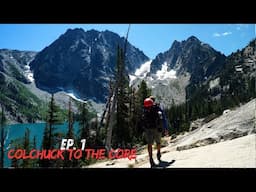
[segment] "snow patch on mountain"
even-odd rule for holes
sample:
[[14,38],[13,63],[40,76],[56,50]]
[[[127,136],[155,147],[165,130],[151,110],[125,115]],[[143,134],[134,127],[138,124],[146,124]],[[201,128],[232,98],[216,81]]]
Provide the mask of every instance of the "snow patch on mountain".
[[130,87],[134,81],[135,80],[137,79],[137,76],[129,74],[131,75],[129,75],[130,83]]
[[30,83],[34,82],[35,79],[34,78],[33,73],[30,69],[30,68],[29,64],[28,64],[24,66],[24,74],[27,79]]
[[163,64],[161,70],[158,70],[156,73],[156,75],[159,80],[162,80],[170,78],[172,79],[173,77],[174,79],[178,77],[176,77],[176,72],[177,71],[173,70],[168,71],[168,69],[167,62],[163,62],[165,63]]
[[142,78],[145,78],[148,72],[149,74],[150,70],[150,67],[152,60],[150,60],[141,65],[141,67],[135,71],[135,76]]
[[171,79],[175,79],[177,78],[175,70],[172,70],[168,71],[168,69],[167,62],[164,62],[161,69],[156,72],[156,74],[151,74],[151,76],[148,76],[149,72],[150,72],[150,68],[152,60],[150,60],[139,66],[141,67],[137,69],[134,74],[130,74],[129,76],[130,80],[130,85],[135,84],[133,83],[137,80],[135,79],[144,79],[148,81],[161,80]]
[[140,80],[144,79],[148,76],[147,75],[150,71],[150,67],[152,60],[150,60],[146,62],[140,66],[141,67],[137,69],[134,74],[129,74],[130,84],[129,82],[130,86],[132,85],[134,85],[139,82],[140,82]]
[[83,103],[87,103],[87,101],[85,101],[79,98],[73,93],[71,92],[72,93],[67,93],[65,94],[71,97],[71,98],[79,102]]
[[167,61],[162,64],[161,70],[157,70],[155,74],[150,73],[150,68],[152,61],[153,60],[148,61],[141,65],[139,69],[137,69],[135,73],[129,75],[130,81],[130,86],[137,88],[139,84],[140,84],[142,80],[146,81],[148,87],[152,89],[152,94],[155,95],[158,101],[159,102],[166,106],[167,106],[171,105],[174,101],[175,104],[183,103],[185,99],[185,88],[187,85],[189,81],[190,77],[188,74],[182,75],[180,75],[177,79],[176,72],[174,69],[168,70]]

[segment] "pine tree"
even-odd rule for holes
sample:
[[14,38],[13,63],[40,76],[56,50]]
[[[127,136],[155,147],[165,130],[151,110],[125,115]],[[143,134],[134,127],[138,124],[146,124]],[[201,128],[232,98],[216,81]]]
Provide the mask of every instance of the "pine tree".
[[71,107],[72,102],[71,104],[71,96],[69,99],[68,117],[68,127],[67,138],[71,138],[74,139],[74,130],[73,126],[74,124],[73,119],[73,115]]
[[[74,139],[72,140],[76,141],[74,134],[74,129],[73,124],[74,126],[73,119],[73,114],[71,104],[72,104],[71,101],[71,96],[69,99],[68,116],[68,131],[66,135],[66,138],[69,139]],[[68,157],[69,153],[67,152],[66,151],[64,162],[64,167],[77,167],[78,165],[78,161],[75,159],[71,159],[71,161]],[[76,142],[75,144],[74,142],[74,147],[77,148]]]
[[131,130],[132,140],[133,144],[135,141],[137,144],[138,135],[137,126],[138,122],[137,118],[138,114],[137,115],[136,105],[135,101],[136,101],[135,93],[135,89],[131,87],[130,86],[129,93],[129,123],[128,127],[129,126]]
[[4,112],[4,110],[2,104],[1,104],[0,125],[0,168],[3,168],[4,166],[4,152],[5,148],[4,150],[5,139],[6,135],[5,137],[6,132],[5,134],[5,128],[6,118]]
[[[19,162],[18,159],[14,158],[12,158],[11,161],[11,167],[16,168],[20,167],[19,166]],[[14,148],[15,152],[18,148],[16,145]]]
[[94,139],[93,144],[97,146],[98,145],[102,145],[101,136],[99,124],[97,115],[95,118],[95,134],[96,134]]
[[133,118],[133,133],[134,133],[136,138],[134,138],[139,140],[137,141],[143,141],[142,134],[142,121],[143,107],[144,99],[145,99],[151,95],[151,89],[148,88],[146,82],[143,80],[142,80],[136,93],[133,93],[133,97],[134,107],[132,116]]
[[117,63],[117,106],[116,119],[115,140],[116,144],[119,145],[121,144],[123,147],[130,142],[131,142],[131,132],[128,125],[128,105],[129,107],[128,101],[129,103],[128,94],[128,77],[125,71],[124,56],[123,50],[118,46]]
[[[33,139],[33,145],[32,149],[37,149],[36,136],[34,136]],[[38,159],[34,159],[33,161],[32,159],[32,167],[37,167]]]
[[[54,94],[52,94],[51,97],[51,99],[49,103],[48,115],[46,120],[46,124],[44,132],[42,144],[42,148],[46,150],[53,149],[55,149],[54,148],[56,144],[54,130],[55,130],[54,125],[62,123],[61,122],[59,113],[60,111],[59,107],[55,104],[54,98]],[[40,166],[43,167],[50,167],[54,166],[52,161],[51,161],[47,159],[42,159],[44,160],[40,160]]]
[[[30,150],[30,130],[27,128],[26,127],[25,134],[23,140],[23,147],[22,147],[25,151],[27,156]],[[23,159],[22,167],[25,168],[30,167],[31,165],[31,160],[29,159]]]
[[89,130],[88,115],[88,111],[86,107],[86,104],[84,103],[82,103],[79,108],[80,113],[79,115],[78,122],[79,120],[79,125],[80,139],[86,139],[88,142],[89,136]]
[[114,128],[115,128],[113,136],[114,140],[113,138],[115,144],[121,144],[120,141],[122,142],[122,145],[126,145],[126,143],[131,141],[131,137],[129,127],[127,122],[129,118],[128,115],[127,117],[129,111],[128,107],[129,103],[128,92],[128,78],[129,80],[128,75],[125,71],[125,58],[127,42],[130,26],[129,24],[129,26],[126,38],[124,45],[124,52],[118,45],[117,52],[117,61],[116,80],[114,85],[113,92],[111,91],[113,93],[110,97],[110,103],[108,113],[107,124],[106,122],[107,127],[107,131],[105,145],[107,152],[111,149],[112,139],[112,133]]
[[49,128],[48,124],[46,124],[43,135],[42,145],[42,149],[49,149]]
[[47,122],[49,126],[49,148],[47,149],[53,149],[54,147],[54,134],[53,136],[54,132],[54,126],[55,124],[59,124],[60,123],[60,119],[58,113],[59,113],[59,109],[57,105],[55,104],[54,95],[55,94],[52,94],[50,103],[49,105],[48,118]]
[[[19,138],[14,140],[13,141],[12,139],[10,143],[12,147],[15,151],[18,149],[22,149],[23,147],[24,140],[23,138]],[[12,158],[11,161],[11,167],[16,168],[17,168],[21,167],[22,163],[22,159],[20,159]]]

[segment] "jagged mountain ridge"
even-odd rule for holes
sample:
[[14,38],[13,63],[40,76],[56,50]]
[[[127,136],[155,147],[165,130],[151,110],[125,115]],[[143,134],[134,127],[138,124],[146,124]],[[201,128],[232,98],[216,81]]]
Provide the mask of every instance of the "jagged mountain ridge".
[[[176,104],[184,103],[187,98],[186,93],[186,89],[188,86],[192,86],[196,85],[199,86],[204,83],[207,79],[212,77],[216,73],[221,70],[225,63],[226,56],[215,50],[209,45],[202,42],[194,36],[190,36],[187,40],[181,41],[183,42],[174,41],[170,49],[163,53],[159,53],[152,61],[150,67],[150,71],[144,78],[151,89],[152,87],[152,92],[158,99],[158,101],[167,107],[170,107],[173,103]],[[171,75],[175,72],[175,76]],[[138,80],[133,81],[137,82],[138,85]]]
[[183,74],[187,72],[191,74],[190,83],[198,83],[203,81],[207,78],[212,74],[219,70],[224,65],[226,57],[222,54],[214,49],[209,45],[202,42],[194,36],[192,36],[187,39],[181,42],[175,41],[174,42],[169,50],[163,53],[158,54],[151,64],[150,73],[156,73],[156,71],[161,69],[162,65],[166,62],[169,70],[174,69],[177,73],[178,76]]
[[[114,78],[116,62],[117,46],[124,47],[125,39],[114,33],[109,31],[100,32],[95,30],[85,31],[82,29],[69,29],[50,45],[41,51],[30,64],[32,71],[33,69],[36,85],[40,88],[52,92],[63,90],[67,91],[72,90],[75,94],[84,99],[90,98],[99,102],[105,102],[108,95],[109,80]],[[128,72],[133,72],[143,63],[149,59],[144,53],[133,46],[129,42],[127,43],[126,62]]]
[[[244,103],[255,97],[255,89],[256,67],[256,39],[254,39],[244,48],[233,53],[226,58],[225,63],[221,71],[218,71],[212,75],[212,77],[205,81],[201,87],[196,88],[192,86],[188,91],[190,95],[191,95],[195,98],[199,96],[198,94],[206,94],[212,99],[218,99],[232,95],[235,100],[243,100]],[[193,95],[192,92],[197,93]]]

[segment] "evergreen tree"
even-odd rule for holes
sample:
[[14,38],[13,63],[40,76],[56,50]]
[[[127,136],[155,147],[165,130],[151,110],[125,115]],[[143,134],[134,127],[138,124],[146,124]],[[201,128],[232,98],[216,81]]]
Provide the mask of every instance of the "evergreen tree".
[[115,138],[115,142],[118,146],[119,145],[121,144],[124,148],[130,141],[131,143],[131,131],[128,125],[128,105],[129,107],[128,88],[129,84],[128,83],[128,77],[126,71],[125,73],[124,55],[123,51],[118,45],[117,64],[117,108],[116,117]]
[[[68,131],[66,135],[67,140],[68,139],[72,139],[76,142],[75,136],[74,133],[74,129],[73,114],[71,104],[72,104],[71,101],[71,96],[69,99],[68,116]],[[78,161],[75,159],[69,159],[68,154],[69,156],[69,152],[66,151],[65,156],[64,163],[64,167],[77,167],[78,165]],[[75,142],[73,147],[77,148],[77,144]]]
[[[15,158],[12,158],[11,161],[11,167],[15,168],[19,168],[19,160]],[[17,150],[19,148],[15,146],[14,149],[15,150]]]
[[[49,144],[49,138],[50,140],[49,133],[49,127],[48,123],[46,123],[43,135],[42,146],[42,150],[48,150],[50,149]],[[49,167],[50,165],[50,161],[47,159],[41,159],[43,160],[39,160],[40,167]]]
[[[48,116],[47,114],[46,124],[43,137],[42,145],[42,149],[48,150],[50,149],[54,149],[56,144],[56,138],[54,137],[58,136],[54,133],[55,130],[54,125],[62,123],[61,122],[60,111],[59,107],[55,104],[54,98],[54,94],[52,94],[51,97],[51,99],[49,103]],[[43,167],[50,167],[54,166],[53,161],[51,161],[47,159],[42,159],[44,160],[40,160],[40,166]],[[59,148],[59,146],[56,147]]]
[[[23,147],[24,139],[22,138],[17,138],[19,139],[11,140],[10,144],[11,144],[13,150],[14,148],[15,152],[17,149],[22,149]],[[16,168],[18,168],[22,166],[22,160],[20,159],[12,158],[11,161],[11,167]]]
[[133,113],[131,114],[132,120],[133,124],[132,122],[133,138],[138,141],[136,142],[144,141],[142,137],[142,121],[143,107],[144,99],[145,99],[151,95],[151,89],[148,88],[146,82],[143,80],[142,80],[139,86],[137,91],[133,90],[132,98],[133,98],[132,100],[134,104],[133,105]]
[[68,131],[66,137],[67,135],[67,138],[75,139],[74,136],[74,131],[73,124],[74,126],[73,117],[73,113],[71,107],[71,103],[72,105],[71,100],[71,96],[69,99],[68,117]]
[[132,139],[132,143],[136,143],[138,142],[137,140],[139,136],[138,134],[137,127],[138,122],[137,117],[138,119],[138,113],[136,109],[136,105],[135,101],[136,101],[135,93],[135,89],[131,87],[129,90],[130,95],[129,96],[129,126],[131,130]]
[[3,168],[4,166],[4,151],[5,151],[4,147],[6,134],[5,132],[6,116],[5,118],[4,110],[2,105],[1,103],[1,107],[0,122],[0,168]]
[[152,90],[148,88],[146,83],[143,79],[139,86],[138,92],[137,93],[138,97],[138,101],[141,106],[143,106],[143,103],[145,99],[151,95]]
[[79,109],[80,113],[78,118],[79,124],[79,130],[80,136],[80,140],[82,139],[86,139],[87,143],[89,139],[89,125],[88,120],[89,122],[88,115],[89,113],[86,107],[86,105],[87,104],[83,103],[79,106]]
[[[31,147],[30,149],[30,130],[27,128],[26,127],[25,134],[23,140],[23,147],[21,147],[25,150],[25,154],[28,155],[30,151]],[[25,168],[31,167],[31,159],[23,159],[22,167]]]
[[42,149],[49,149],[49,128],[48,124],[46,124],[43,135],[42,145]]
[[[36,136],[33,137],[32,149],[37,149]],[[31,162],[32,166],[33,167],[37,167],[38,159],[36,159],[32,160],[32,164]]]
[[59,114],[60,110],[58,106],[55,104],[54,95],[55,94],[52,94],[50,104],[49,102],[49,107],[47,123],[49,126],[49,137],[48,141],[49,143],[49,147],[46,149],[53,149],[55,144],[54,139],[54,125],[59,124],[60,124],[60,119]]

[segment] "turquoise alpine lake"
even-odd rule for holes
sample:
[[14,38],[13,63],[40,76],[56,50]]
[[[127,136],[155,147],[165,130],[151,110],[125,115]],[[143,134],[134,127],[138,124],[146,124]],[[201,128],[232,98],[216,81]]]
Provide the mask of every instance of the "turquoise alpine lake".
[[[11,162],[9,158],[8,160],[7,154],[10,149],[13,148],[12,143],[12,141],[14,141],[18,139],[23,139],[25,134],[26,129],[30,129],[30,141],[31,145],[33,142],[34,136],[36,141],[36,146],[37,150],[42,148],[42,143],[43,135],[46,124],[47,123],[33,123],[31,124],[18,124],[6,125],[4,128],[5,133],[6,137],[5,138],[5,142],[4,146],[5,150],[4,167],[9,167]],[[64,139],[68,129],[68,123],[62,123],[64,124],[54,125],[54,133],[61,133],[61,136],[62,134]],[[74,131],[75,135],[78,135],[79,126],[79,122],[75,122],[74,125]]]

